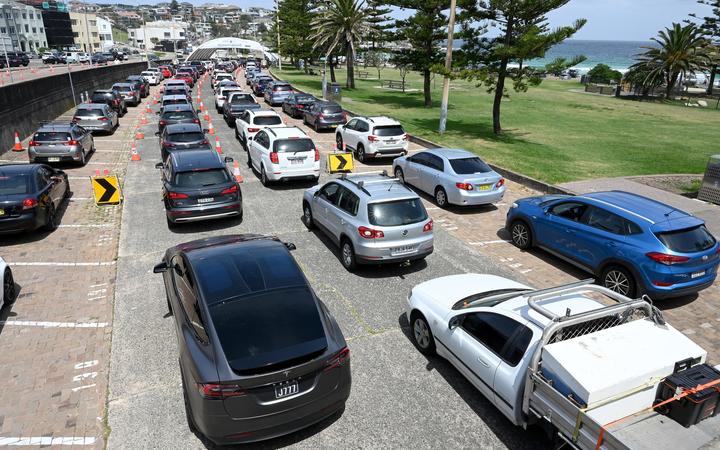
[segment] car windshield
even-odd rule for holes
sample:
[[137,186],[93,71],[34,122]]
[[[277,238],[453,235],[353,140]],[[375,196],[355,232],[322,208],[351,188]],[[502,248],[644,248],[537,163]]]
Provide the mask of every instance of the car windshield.
[[118,91],[121,92],[128,92],[132,90],[133,89],[129,86],[113,86],[113,89]]
[[275,125],[282,124],[282,119],[278,116],[258,116],[254,117],[253,123],[257,125]]
[[192,111],[186,110],[180,111],[166,111],[162,114],[161,118],[167,120],[175,120],[190,119],[194,119],[195,115]]
[[17,195],[28,194],[30,191],[30,176],[27,174],[5,174],[0,170],[0,195]]
[[331,105],[327,106],[322,107],[322,113],[325,114],[335,114],[340,113],[342,112],[342,108],[338,105]]
[[306,152],[315,150],[315,145],[311,139],[290,139],[286,140],[279,140],[274,143],[274,151],[281,153],[285,153]]
[[222,169],[210,169],[206,170],[196,170],[176,173],[174,183],[177,187],[187,187],[196,188],[205,187],[228,182],[230,180],[226,170]]
[[374,127],[373,134],[377,136],[383,137],[392,136],[401,136],[405,134],[404,130],[403,130],[402,126],[398,125],[390,125],[388,126],[378,126]]
[[169,135],[168,141],[173,142],[181,143],[196,142],[205,139],[204,133],[199,132],[184,132],[180,133],[174,133]]
[[104,113],[102,109],[78,109],[75,114],[76,117],[87,117],[104,116]]
[[72,139],[70,133],[64,132],[37,132],[33,140],[37,141],[46,142],[68,141]]
[[144,76],[155,76],[155,73],[153,72],[142,72],[141,75]]
[[230,102],[232,104],[253,103],[255,103],[255,101],[251,94],[236,94],[231,97]]
[[698,227],[655,234],[661,242],[672,251],[683,253],[689,253],[707,250],[714,246],[716,242],[715,238],[710,233],[703,224]]
[[468,158],[450,159],[450,164],[454,172],[460,175],[491,172],[492,170],[487,164],[477,157],[470,157]]
[[408,199],[386,202],[368,204],[368,217],[371,224],[379,226],[398,226],[416,223],[427,219],[427,213],[419,198],[414,199]]

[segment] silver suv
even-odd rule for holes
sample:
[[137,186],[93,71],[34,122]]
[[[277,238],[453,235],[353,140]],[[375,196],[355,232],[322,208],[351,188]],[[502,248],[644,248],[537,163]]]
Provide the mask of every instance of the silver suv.
[[384,174],[369,174],[345,175],[305,191],[303,199],[303,221],[309,229],[317,226],[329,236],[340,248],[342,265],[351,272],[359,264],[372,264],[398,262],[423,259],[433,252],[433,223],[417,194],[395,179]]
[[87,130],[96,131],[101,131],[106,133],[113,134],[119,125],[119,121],[118,114],[108,105],[104,103],[85,103],[78,106],[74,114],[73,121],[77,123]]
[[34,135],[28,146],[29,163],[43,162],[52,163],[75,161],[84,167],[88,153],[94,152],[94,140],[91,132],[73,122],[50,122],[42,125]]

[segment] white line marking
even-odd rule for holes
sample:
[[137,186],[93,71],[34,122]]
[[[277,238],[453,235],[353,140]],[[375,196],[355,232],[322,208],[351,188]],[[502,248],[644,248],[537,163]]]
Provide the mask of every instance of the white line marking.
[[96,165],[106,165],[110,166],[115,165],[125,164],[125,162],[124,161],[118,162],[96,162],[90,161],[92,162],[87,162],[87,164]]
[[10,265],[17,266],[111,266],[117,263],[114,261],[107,262],[81,262],[77,263],[67,262],[15,262]]
[[107,283],[98,283],[100,284],[90,285],[90,288],[96,288],[104,286],[107,286]]
[[86,201],[91,200],[94,198],[88,197],[72,197],[68,200],[73,201]]
[[98,364],[98,360],[93,360],[89,361],[86,361],[81,363],[75,364],[74,368],[77,369],[81,369],[91,367]]
[[90,301],[93,301],[106,298],[106,296],[98,296],[96,297],[89,298],[86,300]]
[[77,387],[71,389],[71,391],[75,392],[86,389],[91,388],[96,386],[97,385],[93,383],[93,384]]
[[519,263],[515,263],[513,264],[509,264],[509,267],[514,268],[514,269],[517,268],[521,267],[523,264]]
[[524,274],[528,273],[532,271],[532,269],[526,269],[519,271],[523,274]]
[[90,176],[68,176],[68,179],[73,180],[89,180]]
[[85,379],[93,379],[97,377],[98,373],[96,372],[87,372],[89,373],[85,373],[77,375],[73,377],[73,382],[79,382]]
[[0,446],[43,446],[66,445],[94,445],[96,441],[96,437],[0,437]]
[[509,243],[512,241],[508,240],[504,240],[502,239],[500,240],[483,241],[476,244],[479,245],[485,245],[503,243]]
[[7,321],[0,321],[0,325],[15,326],[25,326],[47,328],[103,328],[108,326],[108,323],[104,322],[60,322],[38,321],[5,320]]
[[[450,226],[449,226],[444,229],[447,231],[453,231],[458,229],[458,227]],[[443,226],[445,226],[444,224]]]
[[68,224],[64,225],[62,224],[57,227],[62,228],[105,228],[112,227],[115,225],[111,224]]

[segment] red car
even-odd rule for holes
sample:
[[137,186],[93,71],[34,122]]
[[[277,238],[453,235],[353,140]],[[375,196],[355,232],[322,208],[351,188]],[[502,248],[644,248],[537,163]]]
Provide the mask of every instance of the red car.
[[194,85],[194,81],[191,75],[190,75],[186,73],[178,73],[172,78],[185,81],[191,89]]
[[168,66],[160,66],[157,68],[159,68],[164,78],[169,78],[174,75],[170,67]]

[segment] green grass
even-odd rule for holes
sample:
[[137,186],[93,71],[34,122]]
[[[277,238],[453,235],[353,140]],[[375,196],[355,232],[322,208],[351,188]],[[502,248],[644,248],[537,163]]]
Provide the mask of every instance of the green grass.
[[[388,115],[400,120],[408,132],[434,141],[449,147],[459,147],[473,151],[488,161],[550,183],[558,183],[581,179],[635,175],[673,173],[699,173],[703,171],[709,155],[720,152],[717,145],[720,134],[720,112],[711,108],[705,109],[650,102],[640,102],[574,92],[583,88],[578,82],[548,80],[524,93],[510,92],[510,97],[503,101],[502,110],[503,135],[497,138],[492,132],[492,98],[483,88],[464,81],[452,81],[447,131],[443,136],[437,133],[442,80],[439,76],[432,84],[433,108],[423,107],[422,82],[419,74],[410,72],[406,81],[411,92],[380,89],[378,80],[356,80],[356,90],[344,89],[345,71],[337,70],[337,79],[343,86],[343,106],[354,112],[370,115]],[[321,77],[289,69],[275,73],[301,89],[319,95],[321,91]],[[400,80],[400,75],[393,69],[384,69],[382,79]],[[377,71],[368,67],[369,76],[376,77]]]
[[113,40],[116,42],[124,43],[128,43],[128,33],[126,30],[120,29],[116,27],[113,27],[112,30]]

